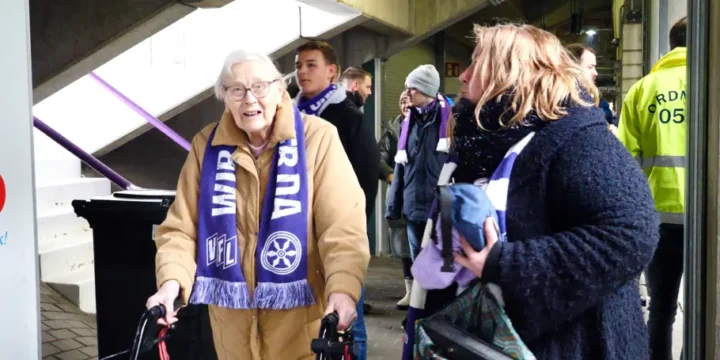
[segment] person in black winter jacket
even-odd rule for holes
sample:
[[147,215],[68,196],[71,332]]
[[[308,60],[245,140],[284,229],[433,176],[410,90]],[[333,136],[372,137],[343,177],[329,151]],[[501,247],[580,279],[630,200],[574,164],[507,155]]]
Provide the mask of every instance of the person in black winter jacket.
[[[337,73],[337,56],[333,48],[326,43],[318,41],[310,41],[297,49],[298,55],[296,63],[296,78],[301,91],[295,98],[298,107],[305,113],[319,116],[331,123],[337,128],[342,144],[355,172],[359,182],[366,195],[366,215],[370,218],[373,210],[378,187],[377,176],[377,161],[379,157],[379,152],[374,135],[373,124],[363,121],[363,115],[341,86],[332,82]],[[328,72],[320,75],[321,71]]]
[[[338,58],[336,52],[329,44],[319,41],[311,41],[297,48],[296,67],[296,78],[300,91],[295,100],[298,107],[303,113],[319,116],[336,127],[342,144],[365,195],[366,203],[366,218],[370,219],[373,213],[378,186],[377,176],[379,152],[374,133],[373,123],[364,121],[363,114],[348,96],[344,88],[334,82],[338,73]],[[357,320],[353,323],[352,330],[356,342],[356,358],[362,360],[366,359],[366,343],[367,337],[363,316],[364,290],[362,296],[357,301]]]
[[[464,246],[464,254],[455,253],[455,261],[470,270],[485,283],[493,283],[500,288],[505,310],[516,331],[538,360],[607,360],[648,359],[648,335],[642,312],[638,277],[651,260],[659,239],[659,220],[645,176],[631,156],[608,130],[602,110],[596,107],[597,89],[563,49],[560,41],[550,33],[531,25],[510,25],[474,28],[477,42],[472,64],[461,76],[461,100],[455,108],[454,147],[458,168],[451,174],[455,182],[476,183],[491,176],[512,146],[523,140],[529,141],[515,161],[506,191],[505,215],[506,235],[499,241],[491,217],[484,221],[487,246],[479,252]],[[425,307],[426,314],[438,309],[455,296],[455,288],[428,292]]]

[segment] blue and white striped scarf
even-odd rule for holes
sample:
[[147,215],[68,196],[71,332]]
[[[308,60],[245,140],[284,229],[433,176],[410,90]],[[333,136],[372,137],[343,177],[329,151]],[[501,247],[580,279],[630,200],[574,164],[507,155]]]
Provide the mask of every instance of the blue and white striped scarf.
[[[506,241],[506,220],[507,200],[510,177],[516,159],[533,137],[536,132],[531,132],[521,140],[511,147],[489,179],[477,179],[475,184],[487,184],[485,190],[497,212],[498,224],[501,235],[499,241]],[[404,360],[413,360],[413,354],[415,331],[415,321],[423,318],[427,290],[423,289],[415,278],[411,291],[410,306],[408,313],[408,323],[412,326],[406,326],[406,332],[403,356]],[[451,154],[444,165],[439,176],[438,186],[450,183],[453,173],[457,167],[457,158]],[[433,244],[430,236],[433,225],[432,215],[427,222],[422,242],[422,249]],[[499,288],[495,287],[495,295],[500,305],[504,306]],[[478,219],[481,224],[486,219]],[[459,293],[465,289],[458,289]]]

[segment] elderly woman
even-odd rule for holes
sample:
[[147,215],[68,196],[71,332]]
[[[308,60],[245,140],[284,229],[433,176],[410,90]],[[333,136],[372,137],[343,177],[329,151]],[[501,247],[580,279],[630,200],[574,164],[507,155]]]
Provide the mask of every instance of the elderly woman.
[[[320,118],[301,114],[293,105],[278,70],[267,56],[239,51],[228,56],[215,85],[216,96],[225,103],[225,111],[219,122],[209,125],[194,137],[191,150],[180,175],[176,198],[165,220],[156,231],[156,274],[159,291],[146,302],[148,307],[161,304],[172,310],[172,302],[180,295],[184,304],[208,304],[215,346],[220,360],[314,359],[309,344],[317,335],[321,318],[327,313],[338,312],[341,330],[356,318],[356,303],[360,295],[369,260],[366,226],[364,196],[341,144],[335,127]],[[177,321],[174,311],[169,311],[165,323]]]
[[[456,254],[456,261],[485,282],[497,284],[501,289],[506,311],[518,333],[538,359],[646,359],[648,355],[647,329],[644,322],[638,290],[638,277],[650,261],[659,238],[659,221],[645,177],[630,155],[608,130],[603,113],[595,104],[597,89],[564,49],[556,36],[532,26],[507,24],[475,28],[476,46],[470,67],[461,75],[461,100],[455,108],[454,147],[458,166],[452,175],[455,182],[484,183],[489,179],[488,194],[498,210],[498,224],[490,218],[484,221],[486,247],[477,252],[464,241],[463,254]],[[432,297],[438,305],[438,293],[429,292],[425,310],[433,312]],[[454,289],[445,289],[448,299],[454,295]]]

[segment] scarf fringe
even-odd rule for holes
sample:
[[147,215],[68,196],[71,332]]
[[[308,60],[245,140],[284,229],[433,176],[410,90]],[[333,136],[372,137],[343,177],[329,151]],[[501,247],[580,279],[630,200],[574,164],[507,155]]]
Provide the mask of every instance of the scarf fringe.
[[273,283],[263,282],[259,283],[255,291],[255,303],[258,309],[265,309],[284,310],[299,307],[307,306],[315,304],[315,298],[311,287],[306,279],[296,281],[287,283]]
[[205,304],[234,309],[253,309],[252,300],[246,282],[233,282],[221,280],[216,278],[204,277],[198,276],[195,281],[191,297],[189,302],[192,304]]
[[438,142],[436,149],[437,151],[447,153],[450,151],[450,139],[448,138],[440,138]]
[[406,150],[398,150],[394,159],[396,163],[402,164],[403,165],[407,164],[408,160],[407,154]]

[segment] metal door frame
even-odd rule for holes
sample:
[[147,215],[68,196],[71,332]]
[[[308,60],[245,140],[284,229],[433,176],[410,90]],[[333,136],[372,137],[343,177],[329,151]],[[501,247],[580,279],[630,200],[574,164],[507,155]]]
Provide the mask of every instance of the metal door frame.
[[685,310],[684,335],[684,354],[686,359],[715,359],[716,340],[717,272],[717,239],[719,235],[718,223],[720,219],[719,198],[720,142],[720,126],[718,119],[720,108],[717,101],[708,101],[720,97],[720,63],[717,62],[720,36],[717,25],[720,20],[720,3],[710,0],[688,0],[688,93],[687,102],[688,118],[688,152],[686,194],[685,235],[685,265],[686,283],[684,295]]

